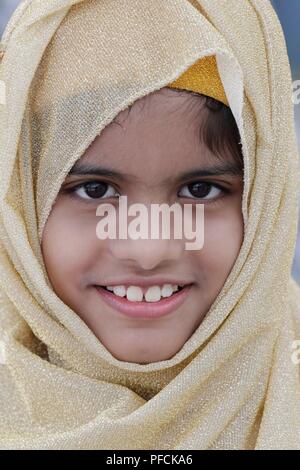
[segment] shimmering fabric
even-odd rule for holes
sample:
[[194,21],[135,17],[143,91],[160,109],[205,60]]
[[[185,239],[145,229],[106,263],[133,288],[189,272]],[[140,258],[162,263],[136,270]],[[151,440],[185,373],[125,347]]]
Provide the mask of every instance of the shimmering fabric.
[[[292,360],[293,342],[300,339],[300,289],[290,275],[296,240],[300,173],[293,119],[290,70],[282,30],[268,0],[25,0],[15,12],[2,38],[3,55],[0,66],[0,79],[6,84],[6,106],[0,106],[0,286],[1,290],[0,321],[0,449],[300,449],[300,393],[299,364]],[[214,54],[227,98],[240,130],[243,149],[245,174],[242,207],[245,235],[239,255],[222,289],[202,323],[178,353],[169,360],[144,365],[124,362],[115,359],[80,318],[55,294],[46,275],[40,248],[41,235],[59,188],[69,170],[100,132],[122,110],[139,98],[174,81],[200,58]]]
[[212,97],[228,106],[228,101],[219,75],[215,56],[206,56],[190,66],[180,77],[167,86],[170,88],[176,88],[193,91],[199,93]]

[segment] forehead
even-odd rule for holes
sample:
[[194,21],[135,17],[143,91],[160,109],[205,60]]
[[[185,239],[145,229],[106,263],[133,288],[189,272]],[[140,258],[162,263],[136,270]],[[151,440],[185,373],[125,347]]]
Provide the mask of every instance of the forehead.
[[148,118],[154,117],[158,120],[160,116],[171,117],[185,113],[189,110],[200,110],[203,106],[203,101],[200,96],[196,93],[184,90],[176,90],[165,87],[153,92],[137,100],[131,105],[123,111],[120,112],[116,117],[113,122],[126,120],[130,115]]
[[176,136],[187,137],[192,144],[195,141],[191,138],[204,120],[206,113],[203,98],[184,91],[178,91],[166,88],[161,89],[145,96],[135,102],[125,110],[120,112],[109,126],[105,129],[105,133],[114,132],[117,126],[126,131],[126,136],[129,140],[133,134],[136,138],[140,132],[144,139],[152,138],[153,140],[161,137],[165,140],[171,140],[170,145],[177,140]]
[[[97,137],[77,163],[104,166],[116,171],[131,175],[130,180],[156,186],[164,181],[174,179],[178,173],[187,171],[198,166],[220,163],[220,157],[216,157],[201,141],[199,137],[199,130],[204,121],[208,111],[204,107],[204,101],[197,96],[185,92],[179,93],[170,89],[164,88],[134,102],[131,106],[119,113],[116,117]],[[232,157],[224,155],[224,162],[233,161]]]

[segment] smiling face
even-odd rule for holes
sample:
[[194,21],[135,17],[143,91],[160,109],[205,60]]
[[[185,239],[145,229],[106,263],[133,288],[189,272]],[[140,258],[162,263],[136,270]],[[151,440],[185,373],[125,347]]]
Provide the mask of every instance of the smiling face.
[[[184,92],[178,93],[174,90],[163,88],[137,101],[128,109],[121,112],[113,122],[104,129],[76,164],[62,186],[44,228],[42,242],[42,251],[48,275],[54,290],[61,299],[79,315],[114,357],[123,361],[145,364],[169,359],[177,353],[198,327],[222,288],[237,258],[243,239],[242,195],[243,191],[242,169],[227,149],[217,157],[199,137],[199,129],[206,121],[210,112],[203,104],[204,100]],[[100,240],[96,235],[96,226],[99,220],[95,209],[102,203],[111,203],[117,208],[119,195],[127,195],[128,206],[136,202],[148,205],[154,203],[204,204],[204,247],[200,250],[185,250],[185,239],[146,239],[132,240],[112,239]],[[156,318],[130,318],[106,303],[95,286],[112,285],[118,280],[133,277],[148,280],[152,278],[181,279],[193,284],[185,300],[178,308],[164,316]],[[203,176],[183,177],[185,173],[223,165],[231,167],[232,172]],[[83,166],[107,168],[120,174],[103,176],[101,171],[85,174]]]

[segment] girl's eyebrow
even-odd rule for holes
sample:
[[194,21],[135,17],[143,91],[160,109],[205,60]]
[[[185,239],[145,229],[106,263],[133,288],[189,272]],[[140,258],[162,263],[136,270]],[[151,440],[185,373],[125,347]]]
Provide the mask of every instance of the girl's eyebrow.
[[74,175],[78,175],[83,176],[92,175],[112,177],[116,178],[122,181],[127,181],[136,178],[132,175],[118,172],[110,168],[107,168],[90,164],[76,163],[71,169],[68,174],[68,176]]
[[[196,177],[219,176],[231,176],[239,178],[243,175],[243,167],[236,162],[231,163],[227,162],[209,166],[193,169],[180,175],[177,179],[177,181]],[[89,175],[93,175],[111,177],[118,179],[123,182],[137,179],[134,175],[118,172],[108,167],[96,166],[89,164],[76,163],[71,169],[68,174],[68,176],[75,175],[85,176]],[[163,185],[168,183],[174,178],[170,177],[163,181]]]
[[188,179],[192,178],[197,177],[231,176],[237,178],[243,177],[243,166],[235,161],[231,163],[227,162],[225,163],[215,164],[215,165],[198,168],[193,169],[185,173],[181,174],[178,180],[184,179]]

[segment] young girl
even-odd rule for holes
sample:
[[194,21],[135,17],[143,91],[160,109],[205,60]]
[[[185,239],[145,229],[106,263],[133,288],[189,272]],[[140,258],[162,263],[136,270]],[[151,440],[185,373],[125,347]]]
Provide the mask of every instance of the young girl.
[[[290,72],[281,27],[268,1],[243,0],[237,10],[233,3],[221,0],[138,0],[99,1],[53,0],[46,2],[24,0],[13,16],[2,38],[0,77],[6,88],[6,100],[0,111],[1,218],[0,285],[1,289],[0,332],[1,449],[280,449],[300,447],[300,386],[297,347],[300,336],[300,289],[290,275],[297,230],[300,171],[293,122]],[[110,202],[118,211],[118,197],[127,195],[128,204],[141,203],[148,208],[153,204],[193,204],[193,220],[197,203],[204,205],[204,244],[200,251],[185,250],[185,239],[100,239],[96,236],[97,208]]]

